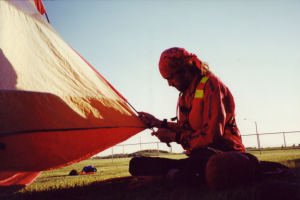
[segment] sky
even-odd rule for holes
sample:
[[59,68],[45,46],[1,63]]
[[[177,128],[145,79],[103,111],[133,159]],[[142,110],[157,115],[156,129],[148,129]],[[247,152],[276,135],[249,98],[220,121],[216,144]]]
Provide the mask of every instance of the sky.
[[[234,96],[236,107],[236,118],[238,127],[242,135],[256,134],[256,122],[258,133],[267,133],[299,131],[298,133],[288,133],[284,135],[287,145],[300,144],[300,94],[299,90],[300,82],[299,76],[300,72],[300,1],[210,1],[206,0],[200,1],[143,0],[145,1],[109,1],[93,0],[63,1],[51,0],[43,1],[51,24],[63,39],[103,75],[130,103],[136,110],[150,113],[160,119],[169,119],[175,116],[177,100],[179,92],[175,88],[169,87],[167,81],[162,78],[158,69],[158,63],[161,53],[166,49],[173,47],[183,47],[188,51],[197,55],[199,59],[209,64],[211,70],[227,86]],[[151,130],[146,130],[118,145],[139,143],[158,142],[158,139],[150,134]],[[275,146],[280,146],[284,144],[283,134],[261,135],[260,142],[262,147]],[[246,147],[257,147],[257,136],[242,136],[243,142]],[[140,150],[140,145],[124,146],[125,153]],[[171,142],[173,152],[183,152],[181,146]],[[114,147],[114,153],[123,153],[123,146]],[[158,144],[149,145],[143,144],[142,149],[156,148]],[[99,154],[104,155],[111,153],[111,148]],[[169,150],[165,144],[159,144],[159,148]]]

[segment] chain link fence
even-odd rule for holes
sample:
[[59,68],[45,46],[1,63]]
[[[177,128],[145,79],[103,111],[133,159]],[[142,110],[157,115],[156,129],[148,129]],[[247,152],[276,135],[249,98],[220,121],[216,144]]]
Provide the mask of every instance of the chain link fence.
[[[250,139],[252,145],[253,144],[257,143],[257,146],[247,147],[247,148],[251,149],[255,149],[257,148],[260,152],[261,155],[262,144],[264,147],[262,148],[269,147],[280,147],[285,148],[288,146],[300,146],[300,139],[299,140],[291,139],[296,137],[290,137],[287,143],[287,136],[300,133],[300,131],[292,131],[290,132],[280,132],[268,133],[252,134],[242,135],[242,141]],[[102,159],[103,158],[111,158],[113,163],[113,159],[116,158],[128,157],[132,157],[132,154],[125,153],[125,148],[126,146],[130,146],[133,151],[139,151],[142,153],[139,155],[147,155],[147,153],[153,155],[157,154],[158,158],[159,157],[159,153],[164,151],[166,152],[172,153],[172,147],[168,147],[168,150],[166,151],[166,143],[159,142],[155,142],[141,143],[140,141],[140,143],[117,145],[113,147],[111,147],[111,155],[105,156],[101,156]],[[281,136],[281,141],[283,141],[279,144],[275,144],[271,142],[274,140],[274,137],[271,138],[270,135],[276,135],[276,140],[279,141]],[[123,152],[121,153],[115,153],[113,152],[118,148],[118,152]],[[144,152],[143,153],[143,149],[152,149],[150,153],[149,150],[144,150]],[[101,158],[97,156],[93,158]],[[161,145],[165,145],[163,147],[163,149]],[[134,147],[133,149],[132,147],[133,145]],[[300,134],[299,137],[300,138]]]

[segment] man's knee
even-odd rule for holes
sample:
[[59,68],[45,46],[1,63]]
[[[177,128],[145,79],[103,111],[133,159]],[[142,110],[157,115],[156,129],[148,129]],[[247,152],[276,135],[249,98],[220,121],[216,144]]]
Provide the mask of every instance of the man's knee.
[[141,157],[134,157],[130,160],[129,165],[129,173],[134,176],[139,176],[140,174],[139,166],[140,160],[139,162],[140,158]]
[[152,170],[153,170],[151,166],[156,163],[154,161],[153,163],[153,158],[147,157],[134,157],[130,160],[129,165],[129,171],[131,175],[136,176],[143,176],[152,175]]
[[175,166],[177,162],[170,159],[164,158],[141,157],[140,157],[135,157],[130,160],[129,165],[129,172],[134,176],[153,176],[166,175],[170,169],[175,168],[177,168],[173,166]]

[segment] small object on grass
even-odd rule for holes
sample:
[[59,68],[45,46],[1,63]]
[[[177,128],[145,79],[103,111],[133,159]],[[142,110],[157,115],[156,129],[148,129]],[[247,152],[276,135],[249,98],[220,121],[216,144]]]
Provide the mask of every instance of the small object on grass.
[[89,165],[91,166],[87,166],[82,169],[82,172],[88,173],[92,172],[96,173],[97,171],[97,169],[93,166]]
[[79,175],[79,172],[76,170],[74,169],[73,168],[69,174],[71,176]]

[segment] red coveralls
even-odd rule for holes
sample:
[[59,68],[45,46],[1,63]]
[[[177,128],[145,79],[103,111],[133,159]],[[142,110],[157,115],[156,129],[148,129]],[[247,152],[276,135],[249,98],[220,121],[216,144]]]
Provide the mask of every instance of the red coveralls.
[[245,152],[245,148],[241,141],[241,136],[235,122],[235,106],[233,97],[227,87],[217,78],[213,76],[205,76],[197,75],[193,80],[188,89],[184,92],[180,94],[178,108],[179,112],[178,123],[168,122],[169,129],[177,133],[176,138],[176,142],[181,144],[185,151],[188,156],[193,151],[200,148],[209,147],[223,151],[236,151]]
[[180,172],[177,178],[179,183],[185,184],[189,186],[196,186],[200,184],[206,183],[206,169],[207,163],[212,156],[227,151],[237,151],[244,152],[245,148],[241,141],[241,136],[235,122],[235,106],[233,98],[227,87],[217,78],[213,76],[206,76],[196,75],[188,89],[179,96],[179,118],[178,123],[168,122],[168,129],[177,133],[176,138],[176,142],[181,144],[190,158],[175,160],[165,158],[137,157],[131,159],[129,166],[129,172],[135,176],[156,176],[161,175],[168,176],[173,169],[179,170]]

